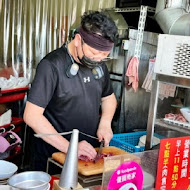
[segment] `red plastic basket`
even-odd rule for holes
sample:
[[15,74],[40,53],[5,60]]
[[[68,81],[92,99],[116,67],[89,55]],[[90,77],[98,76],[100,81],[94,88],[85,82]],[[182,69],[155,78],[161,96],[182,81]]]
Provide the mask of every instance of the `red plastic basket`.
[[19,124],[23,123],[24,121],[22,118],[12,117],[12,119],[11,123],[1,126],[0,125],[0,129],[4,128],[5,130],[11,126],[13,124],[15,127],[16,128],[12,131],[17,132],[19,132],[21,130],[21,126]]
[[26,87],[18,88],[6,90],[1,90],[0,93],[0,103],[4,103],[16,101],[24,99],[25,96],[27,91],[28,91],[28,86]]

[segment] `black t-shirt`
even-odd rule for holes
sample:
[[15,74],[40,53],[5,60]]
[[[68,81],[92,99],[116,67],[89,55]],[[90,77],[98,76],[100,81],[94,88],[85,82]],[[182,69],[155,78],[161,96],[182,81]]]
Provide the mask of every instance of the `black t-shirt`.
[[[33,83],[29,93],[28,100],[30,102],[41,107],[45,108],[44,115],[54,127],[58,132],[66,132],[71,131],[74,129],[79,129],[79,131],[86,133],[93,136],[96,136],[96,134],[99,122],[99,110],[102,96],[103,97],[113,94],[113,89],[112,89],[108,71],[106,66],[104,63],[101,65],[104,72],[104,76],[100,79],[95,79],[91,69],[79,64],[79,70],[76,76],[72,78],[67,78],[66,71],[72,63],[71,59],[69,55],[65,46],[64,46],[48,54],[38,65]],[[97,146],[97,140],[94,140],[79,133],[79,140],[86,140],[94,146]],[[69,141],[70,135],[65,136]]]

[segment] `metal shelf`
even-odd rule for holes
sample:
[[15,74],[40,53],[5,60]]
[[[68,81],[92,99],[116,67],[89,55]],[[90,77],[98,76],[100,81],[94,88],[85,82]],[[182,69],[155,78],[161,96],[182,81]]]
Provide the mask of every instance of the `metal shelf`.
[[168,124],[161,119],[156,119],[155,124],[156,125],[160,126],[164,128],[174,130],[180,132],[185,133],[189,135],[190,135],[190,129],[185,127],[183,127],[179,125],[179,126],[171,124]]
[[160,85],[160,83],[166,83],[175,85],[181,87],[186,88],[190,88],[190,80],[189,78],[185,78],[173,76],[171,76],[160,74],[156,74],[155,73],[154,78],[152,81],[152,86],[151,97],[150,102],[148,119],[147,128],[147,136],[146,141],[145,150],[148,150],[152,148],[152,142],[154,131],[155,124],[157,124],[161,125],[166,128],[169,129],[175,130],[181,132],[185,132],[186,134],[190,134],[190,130],[182,127],[181,126],[177,126],[164,123],[163,124],[160,120],[159,123],[156,119],[157,111],[158,100]]
[[164,83],[173,84],[180,87],[185,88],[190,88],[190,79],[188,78],[179,77],[171,76],[160,74],[156,74],[155,79],[156,80]]
[[[105,9],[107,10],[111,10],[117,12],[138,12],[139,10],[139,13],[141,9],[140,5],[139,7],[131,7],[121,8],[117,8]],[[153,7],[148,6],[147,9],[148,12],[156,13],[155,12],[156,9]]]
[[[152,139],[153,139],[155,120],[156,122],[158,100],[161,83],[171,84],[176,86],[185,88],[190,89],[190,81],[189,62],[190,61],[189,56],[190,38],[187,36],[172,35],[164,34],[160,34],[158,40],[156,60],[154,70],[154,74],[152,82],[152,86],[150,103],[147,127],[147,135],[145,149],[148,150],[152,148]],[[169,124],[164,126],[168,128],[172,128]],[[179,127],[175,127],[175,131],[179,131]],[[186,134],[189,134],[189,131],[186,131]],[[178,122],[172,121],[173,124]],[[190,126],[186,125],[187,129]],[[185,129],[181,128],[180,131]],[[187,104],[183,105],[187,107]],[[180,132],[179,135],[180,137]]]

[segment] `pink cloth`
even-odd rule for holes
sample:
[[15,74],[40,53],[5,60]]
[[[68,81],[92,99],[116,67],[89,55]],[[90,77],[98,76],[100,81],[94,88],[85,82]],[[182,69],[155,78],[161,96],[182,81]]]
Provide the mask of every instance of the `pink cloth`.
[[139,61],[137,57],[133,57],[130,61],[128,65],[128,67],[126,72],[126,76],[130,77],[129,78],[129,82],[128,85],[132,84],[132,87],[134,90],[136,92],[138,88],[138,80],[139,82],[138,75],[138,71]]

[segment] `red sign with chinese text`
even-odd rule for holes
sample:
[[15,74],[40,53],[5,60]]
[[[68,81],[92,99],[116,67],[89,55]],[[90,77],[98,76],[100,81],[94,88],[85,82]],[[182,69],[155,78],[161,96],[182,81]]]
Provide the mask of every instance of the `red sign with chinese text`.
[[186,137],[183,137],[166,139],[162,139],[160,143],[160,147],[158,163],[157,177],[156,184],[156,190],[190,190],[190,136]]

